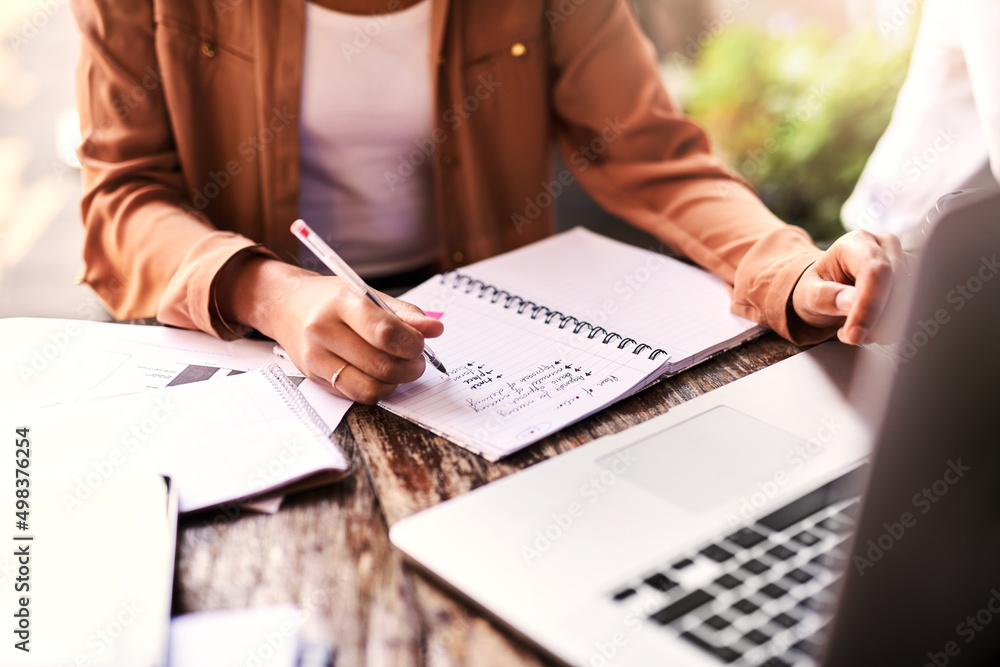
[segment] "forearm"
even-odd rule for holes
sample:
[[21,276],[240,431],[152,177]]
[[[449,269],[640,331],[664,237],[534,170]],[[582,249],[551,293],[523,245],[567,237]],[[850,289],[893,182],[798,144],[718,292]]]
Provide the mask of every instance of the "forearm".
[[[167,79],[160,78],[160,63],[155,49],[153,3],[131,3],[127,12],[112,0],[74,0],[73,7],[81,32],[81,51],[77,74],[77,96],[82,142],[78,152],[82,166],[83,186],[81,210],[85,234],[83,253],[85,279],[117,319],[155,317],[167,324],[223,335],[212,312],[211,287],[220,270],[232,257],[255,242],[244,236],[214,228],[207,212],[193,206],[189,187],[198,175],[182,165],[166,97]],[[142,90],[141,99],[133,95]]]
[[732,174],[714,153],[702,128],[680,112],[664,89],[655,63],[624,1],[602,0],[580,6],[569,20],[573,25],[552,34],[552,57],[554,69],[553,98],[559,144],[570,170],[598,203],[608,211],[649,232],[733,286],[733,310],[774,329],[787,338],[810,342],[829,333],[801,330],[788,321],[788,300],[801,273],[821,255],[805,231],[785,224],[769,212],[748,186]]
[[283,316],[283,306],[287,305],[290,291],[305,278],[316,274],[296,266],[247,250],[232,258],[218,275],[213,288],[214,302],[218,315],[233,333],[238,334],[246,328],[258,331],[276,340],[282,338],[281,325],[288,319]]

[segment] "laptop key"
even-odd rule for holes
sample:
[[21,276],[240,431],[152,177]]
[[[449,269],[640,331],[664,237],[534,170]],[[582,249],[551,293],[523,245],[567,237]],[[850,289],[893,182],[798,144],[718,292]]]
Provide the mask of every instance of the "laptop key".
[[779,560],[787,560],[795,555],[796,552],[783,545],[778,545],[767,551],[768,554]]
[[759,630],[752,630],[744,635],[744,639],[758,646],[766,643],[770,641],[771,637]]
[[714,646],[691,632],[684,632],[679,636],[682,638],[723,661],[727,664],[734,662],[741,657],[740,653],[728,647]]
[[750,600],[743,599],[733,604],[732,608],[744,614],[749,614],[753,613],[759,609],[759,606]]
[[657,573],[645,579],[644,582],[651,587],[662,592],[666,592],[678,586],[678,584],[662,573]]
[[751,548],[762,542],[767,538],[750,528],[744,528],[726,537],[728,540],[744,548]]
[[705,624],[712,628],[716,630],[722,630],[727,627],[731,625],[730,621],[718,615],[714,615],[706,620]]
[[755,559],[751,559],[742,565],[742,568],[753,574],[758,575],[764,573],[769,569],[768,566]]
[[798,620],[789,615],[784,613],[780,613],[771,619],[772,622],[786,629],[791,628],[798,624]]
[[771,599],[777,599],[787,594],[788,591],[780,586],[772,583],[765,586],[760,589],[760,592]]
[[733,558],[733,554],[719,546],[715,544],[711,544],[700,552],[701,554],[714,561],[720,563],[725,562]]
[[672,569],[677,570],[681,570],[687,568],[693,564],[693,560],[689,559],[690,558],[685,558],[673,564]]
[[613,595],[612,599],[615,601],[621,601],[626,599],[630,597],[636,593],[635,589],[630,588],[626,588]]
[[731,590],[740,586],[743,582],[736,577],[730,574],[726,574],[716,579],[714,583],[728,590]]
[[667,625],[705,604],[714,600],[713,596],[703,590],[699,589],[676,601],[650,616],[649,618],[662,625]]
[[798,584],[803,584],[813,579],[813,575],[797,568],[792,570],[785,575],[786,578]]
[[794,540],[806,546],[813,546],[821,541],[819,537],[807,531],[803,531],[793,537]]
[[780,658],[776,657],[772,657],[767,661],[761,664],[759,667],[792,667],[791,663],[787,662]]

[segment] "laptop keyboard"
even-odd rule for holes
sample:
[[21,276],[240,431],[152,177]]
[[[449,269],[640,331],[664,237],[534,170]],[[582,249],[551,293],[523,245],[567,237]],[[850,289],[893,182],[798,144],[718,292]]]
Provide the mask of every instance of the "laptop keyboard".
[[847,544],[858,517],[860,493],[867,471],[864,465],[773,512],[636,578],[610,593],[613,601],[713,656],[726,664],[775,667],[815,664],[824,631],[831,620],[835,600],[832,590],[847,564]]

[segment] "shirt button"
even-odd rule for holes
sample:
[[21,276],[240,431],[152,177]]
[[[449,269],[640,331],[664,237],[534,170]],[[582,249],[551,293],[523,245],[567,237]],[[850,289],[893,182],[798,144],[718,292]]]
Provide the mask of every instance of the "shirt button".
[[204,41],[201,46],[201,51],[206,57],[210,58],[214,58],[216,54],[216,48],[215,44],[210,41]]
[[527,50],[526,46],[520,42],[516,42],[510,46],[510,51],[511,55],[517,58],[521,57],[525,55]]
[[459,251],[452,252],[452,260],[456,263],[460,263],[464,261],[465,257],[463,252]]
[[457,160],[454,156],[449,154],[442,155],[441,162],[442,166],[449,167],[455,164]]

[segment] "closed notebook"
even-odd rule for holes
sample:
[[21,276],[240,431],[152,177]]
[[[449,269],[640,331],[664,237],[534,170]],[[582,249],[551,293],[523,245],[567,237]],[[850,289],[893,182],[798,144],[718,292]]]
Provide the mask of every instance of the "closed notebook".
[[349,471],[349,461],[333,440],[328,427],[276,365],[269,364],[261,369],[212,382],[199,382],[140,393],[25,410],[3,415],[2,422],[30,428],[39,474],[52,481],[46,492],[55,492],[67,509],[83,505],[112,479],[124,473],[153,472],[169,476],[176,485],[181,513],[190,512],[232,502],[244,502],[273,494],[336,481]]
[[446,377],[429,366],[419,380],[401,386],[380,405],[493,461],[508,455],[664,377],[682,370],[762,333],[762,327],[730,312],[730,292],[722,280],[700,269],[655,252],[620,243],[579,227],[514,251],[465,267],[461,271],[434,277],[401,297],[428,311],[443,311],[444,335],[429,342],[451,375]]

